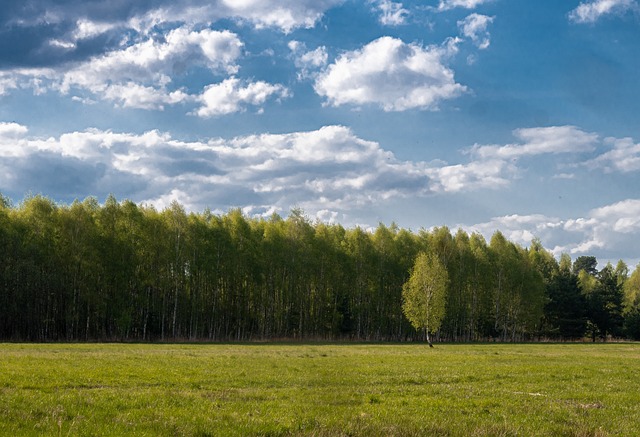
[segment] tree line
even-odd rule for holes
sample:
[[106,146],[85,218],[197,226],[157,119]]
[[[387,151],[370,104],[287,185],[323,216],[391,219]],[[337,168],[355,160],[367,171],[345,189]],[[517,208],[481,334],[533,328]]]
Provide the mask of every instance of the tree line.
[[595,339],[613,337],[640,338],[640,267],[631,274],[623,262],[597,270],[595,257],[580,257],[573,261],[565,254],[558,261],[535,239],[527,249],[509,241],[497,231],[488,242],[479,234],[441,227],[417,232],[381,224],[373,231],[311,221],[294,208],[286,219],[274,214],[267,218],[248,218],[238,208],[221,215],[210,212],[189,213],[176,201],[162,211],[126,200],[120,202],[110,195],[102,205],[93,197],[62,206],[41,195],[29,196],[16,206],[0,194],[0,339],[17,341],[233,341],[290,339],[317,340],[409,341],[423,338],[403,314],[402,290],[420,253],[436,257],[447,273],[444,317],[435,338],[441,341],[502,341]]

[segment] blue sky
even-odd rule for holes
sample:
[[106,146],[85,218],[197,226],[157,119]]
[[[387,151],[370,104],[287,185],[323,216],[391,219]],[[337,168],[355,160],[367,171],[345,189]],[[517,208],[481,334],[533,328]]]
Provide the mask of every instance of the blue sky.
[[353,0],[149,0],[139,1],[5,0],[0,15],[0,192],[18,202],[29,193],[40,193],[64,204],[93,195],[102,201],[109,194],[162,208],[175,199],[191,211],[224,211],[239,206],[250,216],[286,214],[293,207],[301,207],[311,219],[367,228],[392,223],[415,230],[445,225],[483,233],[488,239],[496,229],[525,247],[536,236],[555,254],[594,255],[602,261],[624,259],[633,267],[639,261],[640,213],[640,2],[636,0],[433,0],[429,1]]

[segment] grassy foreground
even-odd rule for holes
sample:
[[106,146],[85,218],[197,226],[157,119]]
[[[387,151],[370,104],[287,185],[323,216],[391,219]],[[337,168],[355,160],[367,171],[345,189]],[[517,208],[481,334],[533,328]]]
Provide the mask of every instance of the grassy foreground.
[[402,435],[501,436],[562,435],[573,436],[640,435],[640,344],[437,345],[433,350],[421,345],[158,345],[80,344],[68,345],[0,344],[0,435],[151,435],[238,435],[344,435],[383,436]]

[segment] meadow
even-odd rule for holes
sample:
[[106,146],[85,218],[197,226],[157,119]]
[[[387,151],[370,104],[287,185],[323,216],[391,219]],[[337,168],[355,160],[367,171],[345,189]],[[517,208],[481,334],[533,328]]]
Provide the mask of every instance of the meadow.
[[127,435],[144,436],[285,436],[290,435],[337,436],[525,436],[542,435],[577,436],[640,435],[640,344],[627,343],[610,344],[492,344],[438,345],[433,349],[417,344],[0,344],[0,435],[25,436]]

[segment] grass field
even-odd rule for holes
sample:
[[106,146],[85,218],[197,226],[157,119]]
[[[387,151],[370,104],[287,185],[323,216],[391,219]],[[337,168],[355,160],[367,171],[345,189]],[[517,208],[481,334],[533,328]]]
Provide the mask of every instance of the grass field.
[[171,435],[220,436],[271,435],[336,435],[389,436],[398,435],[505,436],[560,435],[575,436],[640,435],[640,344],[437,345],[433,350],[421,345],[294,345],[290,344],[224,345],[54,344],[0,344],[0,435],[133,435],[140,436]]

